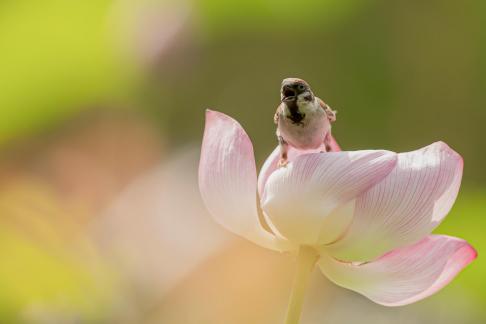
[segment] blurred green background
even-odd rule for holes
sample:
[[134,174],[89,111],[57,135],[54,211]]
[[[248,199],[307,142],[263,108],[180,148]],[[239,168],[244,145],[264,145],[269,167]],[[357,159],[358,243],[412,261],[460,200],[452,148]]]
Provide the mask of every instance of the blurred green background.
[[[275,146],[273,115],[279,100],[279,85],[284,77],[299,77],[309,81],[317,95],[340,113],[332,132],[344,150],[383,148],[395,151],[409,151],[442,139],[465,158],[463,187],[453,210],[436,232],[461,237],[469,241],[479,251],[479,258],[440,293],[415,305],[394,309],[374,305],[358,295],[335,287],[319,275],[304,314],[304,323],[348,323],[355,319],[372,323],[478,323],[486,321],[486,264],[480,254],[486,246],[486,152],[485,148],[486,96],[486,2],[469,0],[392,1],[378,0],[234,0],[163,1],[149,0],[88,0],[77,2],[62,0],[3,0],[0,5],[0,323],[270,323],[282,321],[293,267],[290,256],[278,256],[219,231],[210,220],[198,223],[206,215],[197,195],[195,169],[206,107],[221,111],[239,120],[254,142],[258,166]],[[187,199],[174,206],[157,188]],[[181,218],[160,222],[174,213]]]

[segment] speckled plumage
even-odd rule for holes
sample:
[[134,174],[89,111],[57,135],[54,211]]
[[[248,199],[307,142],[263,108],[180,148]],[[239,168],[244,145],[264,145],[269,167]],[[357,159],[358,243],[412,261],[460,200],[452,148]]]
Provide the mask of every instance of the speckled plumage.
[[287,162],[287,155],[288,145],[303,150],[319,149],[324,152],[329,151],[329,146],[331,138],[331,123],[336,120],[335,112],[319,98],[315,97],[309,85],[303,80],[295,78],[283,79],[281,90],[281,103],[278,107],[274,117],[274,120],[277,125],[277,135],[281,149],[281,153],[279,165],[284,166]]

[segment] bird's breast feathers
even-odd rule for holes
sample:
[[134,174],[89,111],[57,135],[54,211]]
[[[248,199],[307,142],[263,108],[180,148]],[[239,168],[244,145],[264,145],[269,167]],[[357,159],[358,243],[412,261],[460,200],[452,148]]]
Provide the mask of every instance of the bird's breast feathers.
[[311,149],[319,147],[322,143],[327,133],[330,129],[330,124],[325,111],[321,106],[317,98],[312,102],[302,102],[298,103],[299,112],[303,117],[299,122],[295,122],[294,118],[295,114],[284,103],[281,107],[280,118],[278,118],[278,134],[284,138],[288,143],[297,148],[306,149]]

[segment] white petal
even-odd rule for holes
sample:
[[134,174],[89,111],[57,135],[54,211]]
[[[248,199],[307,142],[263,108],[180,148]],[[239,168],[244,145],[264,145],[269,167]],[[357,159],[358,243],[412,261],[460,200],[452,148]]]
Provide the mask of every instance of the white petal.
[[353,204],[337,209],[350,201],[384,178],[394,168],[396,161],[396,154],[388,151],[357,151],[353,152],[337,152],[308,154],[299,156],[285,167],[274,171],[267,181],[262,201],[263,208],[271,221],[281,234],[294,243],[301,244],[320,244],[329,243],[338,238],[349,224],[352,217]]
[[338,261],[328,255],[321,255],[319,265],[323,273],[332,281],[338,285],[355,291],[367,297],[377,303],[387,306],[399,306],[409,304],[430,296],[445,286],[467,265],[476,258],[477,254],[473,247],[463,240],[446,236],[430,235],[414,245],[394,250],[384,255],[377,260],[359,265]]
[[[280,156],[280,148],[277,146],[265,161],[260,171],[258,178],[258,191],[260,196],[263,196],[264,187],[269,177],[277,168],[278,163]],[[315,153],[319,153],[321,149],[311,150],[299,150],[289,146],[288,151],[288,161],[290,162],[294,161],[296,157],[304,154]],[[332,152],[337,152],[341,151],[339,146],[335,139],[331,135],[331,140],[330,144]]]
[[283,242],[278,242],[274,235],[264,229],[260,222],[257,209],[257,180],[253,149],[250,139],[237,121],[221,113],[208,110],[206,114],[206,125],[202,147],[199,169],[199,184],[203,201],[215,220],[229,230],[244,237],[257,244],[271,249],[282,250],[286,248]]
[[457,196],[462,176],[463,163],[461,157],[444,143],[438,142],[416,151],[398,154],[398,162],[395,169],[381,182],[372,188],[357,199],[354,219],[345,236],[340,240],[328,248],[335,257],[342,260],[361,261],[369,261],[390,250],[416,242],[430,233],[437,226],[450,210]]

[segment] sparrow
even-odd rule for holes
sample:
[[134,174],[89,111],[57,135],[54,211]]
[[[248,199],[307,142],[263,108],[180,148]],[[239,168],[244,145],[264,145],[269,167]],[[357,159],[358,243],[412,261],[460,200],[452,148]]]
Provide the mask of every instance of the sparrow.
[[287,162],[287,156],[289,145],[297,149],[302,150],[320,149],[322,153],[330,151],[331,133],[331,123],[336,122],[336,111],[334,111],[322,100],[315,96],[308,83],[302,79],[294,78],[287,78],[282,81],[280,93],[281,93],[281,102],[276,111],[274,117],[274,121],[277,126],[276,133],[280,149],[280,158],[278,164],[279,167],[286,166]]

